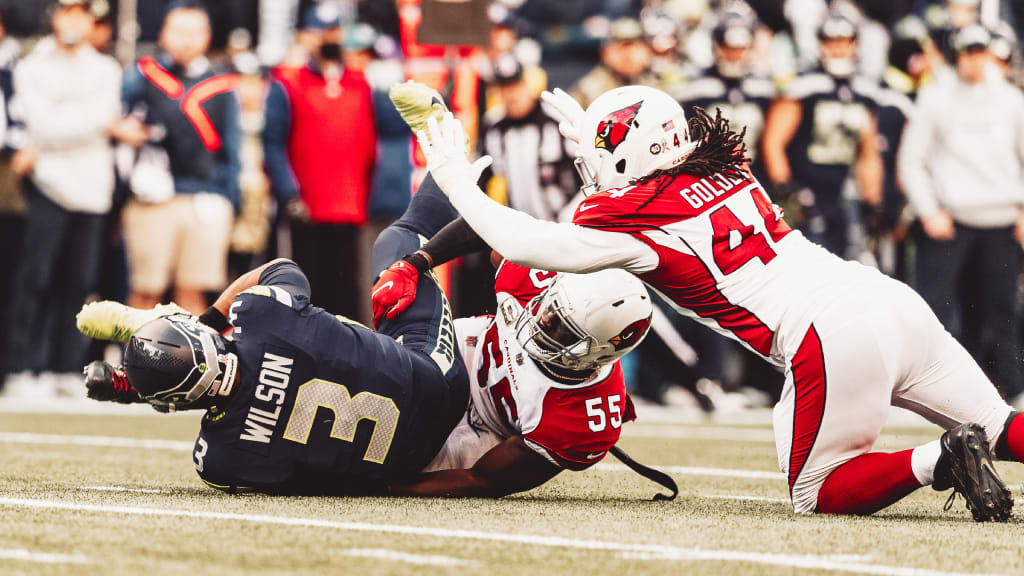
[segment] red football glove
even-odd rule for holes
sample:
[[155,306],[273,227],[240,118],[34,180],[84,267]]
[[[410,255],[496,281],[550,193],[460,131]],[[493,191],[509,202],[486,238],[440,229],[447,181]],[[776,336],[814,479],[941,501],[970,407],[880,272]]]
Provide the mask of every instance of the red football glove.
[[374,324],[376,328],[384,318],[391,320],[395,319],[411,305],[415,299],[419,272],[413,265],[404,260],[398,260],[381,273],[371,292],[373,311]]

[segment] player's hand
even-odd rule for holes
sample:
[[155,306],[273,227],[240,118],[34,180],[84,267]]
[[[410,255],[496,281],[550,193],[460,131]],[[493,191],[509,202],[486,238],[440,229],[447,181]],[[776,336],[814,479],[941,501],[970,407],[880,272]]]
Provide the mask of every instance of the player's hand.
[[374,326],[378,327],[383,319],[394,320],[410,306],[415,299],[419,272],[412,264],[403,260],[399,260],[383,271],[371,291]]
[[105,362],[95,361],[87,365],[83,371],[85,384],[89,398],[99,401],[109,401],[121,403],[138,403],[143,401],[134,388],[128,382],[123,368],[111,366]]
[[952,240],[955,236],[955,227],[951,216],[944,210],[940,210],[930,216],[921,218],[921,223],[925,233],[934,240],[943,242]]
[[285,205],[285,211],[288,218],[291,222],[308,223],[311,221],[311,215],[307,204],[300,198],[296,197],[288,201]]
[[451,113],[445,113],[441,125],[432,116],[427,122],[427,130],[418,132],[417,139],[425,157],[428,169],[440,189],[448,196],[461,186],[471,186],[475,188],[481,174],[492,163],[492,157],[484,155],[470,165],[464,146],[465,135],[462,125]]
[[580,140],[580,128],[585,112],[581,105],[570,95],[559,88],[555,88],[554,91],[543,91],[540,99],[549,106],[549,110],[558,122],[559,131],[564,138],[578,144]]
[[1014,233],[1016,238],[1018,242],[1024,245],[1024,210],[1022,210],[1017,220]]

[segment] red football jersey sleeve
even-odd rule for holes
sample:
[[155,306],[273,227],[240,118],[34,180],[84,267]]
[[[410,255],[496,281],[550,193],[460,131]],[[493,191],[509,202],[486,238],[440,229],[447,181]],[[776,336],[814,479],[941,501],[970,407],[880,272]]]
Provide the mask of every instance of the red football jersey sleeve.
[[617,361],[608,376],[602,381],[584,388],[551,388],[545,396],[539,422],[533,430],[524,430],[523,437],[529,445],[561,467],[572,470],[583,470],[602,460],[619,439],[622,424],[636,419],[635,410],[625,388],[621,367]]
[[497,294],[506,293],[512,295],[523,306],[550,286],[558,273],[524,267],[504,259],[498,269],[495,280],[495,290]]

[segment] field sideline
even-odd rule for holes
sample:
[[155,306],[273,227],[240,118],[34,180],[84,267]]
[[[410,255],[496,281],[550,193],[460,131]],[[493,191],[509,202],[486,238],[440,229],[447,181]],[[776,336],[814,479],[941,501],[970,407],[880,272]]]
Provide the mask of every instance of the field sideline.
[[[976,525],[959,500],[949,513],[942,510],[946,495],[923,489],[888,511],[865,519],[792,515],[784,481],[778,471],[767,411],[704,422],[698,416],[640,407],[641,423],[627,425],[620,446],[642,461],[662,467],[678,480],[682,493],[674,503],[650,502],[656,487],[609,458],[593,471],[563,474],[538,490],[501,500],[273,498],[257,495],[228,496],[206,488],[193,472],[190,451],[198,426],[198,413],[165,417],[138,409],[81,415],[73,400],[44,410],[0,402],[0,574],[290,574],[294,573],[381,574],[465,574],[467,569],[492,574],[867,574],[905,576],[1024,574],[1021,519],[1002,525]],[[896,418],[878,445],[890,451],[913,446],[936,437],[938,430],[914,419]],[[999,468],[1016,493],[1024,476],[1024,465],[1004,464]],[[1018,518],[1024,518],[1024,503],[1018,500]]]

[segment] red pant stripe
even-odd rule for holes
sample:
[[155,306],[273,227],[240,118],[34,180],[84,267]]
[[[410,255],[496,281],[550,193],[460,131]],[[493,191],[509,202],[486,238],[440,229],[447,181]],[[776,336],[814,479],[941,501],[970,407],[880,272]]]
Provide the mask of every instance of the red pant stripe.
[[805,336],[793,360],[792,371],[795,390],[795,401],[792,444],[791,444],[788,481],[791,492],[804,466],[817,438],[824,414],[826,395],[826,377],[823,353],[821,343],[815,328],[811,326]]

